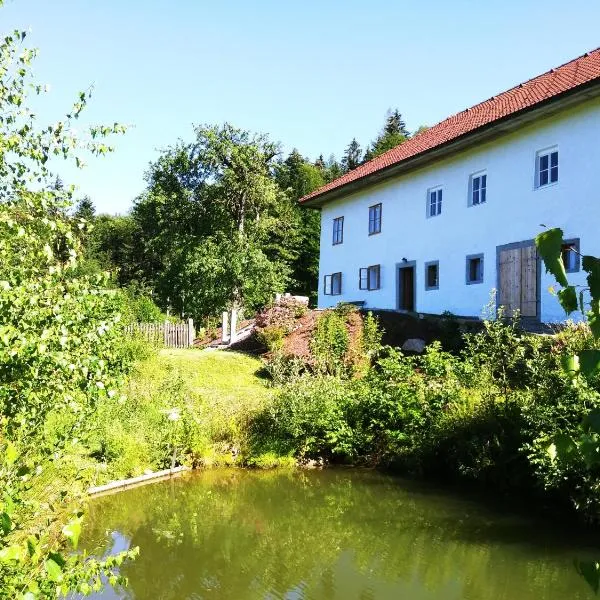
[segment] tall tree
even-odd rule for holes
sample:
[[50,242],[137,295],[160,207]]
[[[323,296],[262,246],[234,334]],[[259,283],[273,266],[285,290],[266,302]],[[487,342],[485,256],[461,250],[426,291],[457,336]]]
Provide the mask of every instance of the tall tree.
[[359,144],[354,137],[347,147],[345,151],[344,155],[342,159],[342,168],[344,172],[347,172],[354,169],[360,165],[362,160],[362,151]]
[[83,219],[87,221],[92,221],[95,215],[96,210],[94,205],[90,197],[86,195],[82,199],[78,201],[75,208],[74,215],[76,218]]
[[378,137],[367,150],[364,157],[365,161],[370,160],[401,144],[410,137],[410,133],[407,129],[400,112],[396,109],[394,110],[388,110],[384,125]]
[[276,171],[276,181],[289,198],[296,220],[297,239],[295,245],[296,257],[290,262],[292,291],[309,296],[313,302],[317,299],[315,288],[318,277],[320,230],[320,214],[316,211],[302,208],[298,204],[299,198],[326,184],[326,166],[322,157],[312,164],[294,149]]
[[222,127],[207,126],[196,128],[196,139],[190,144],[180,144],[166,151],[150,168],[147,174],[148,190],[136,201],[132,215],[139,227],[147,263],[152,269],[146,279],[152,283],[164,308],[168,300],[176,311],[185,311],[197,317],[218,313],[225,308],[256,307],[270,300],[274,293],[283,290],[289,278],[290,264],[298,255],[294,243],[298,231],[295,209],[275,181],[279,148],[265,136],[253,134],[226,124]]

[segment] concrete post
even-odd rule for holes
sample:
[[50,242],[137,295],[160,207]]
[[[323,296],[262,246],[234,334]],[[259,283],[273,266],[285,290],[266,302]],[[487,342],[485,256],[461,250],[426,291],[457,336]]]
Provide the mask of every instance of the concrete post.
[[227,311],[223,311],[222,316],[222,343],[227,345],[230,341],[229,320],[229,314]]
[[230,336],[230,343],[234,343],[236,339],[237,333],[237,323],[238,313],[237,309],[233,308],[231,312],[231,320],[230,327],[231,331]]
[[194,345],[195,337],[196,337],[193,319],[189,317],[188,322],[188,346],[192,346]]

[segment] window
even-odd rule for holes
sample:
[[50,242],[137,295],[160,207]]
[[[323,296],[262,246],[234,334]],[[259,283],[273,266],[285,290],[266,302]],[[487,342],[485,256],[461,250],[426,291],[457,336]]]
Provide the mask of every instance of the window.
[[537,157],[537,175],[536,179],[538,188],[554,183],[558,182],[558,149],[555,148],[538,152]]
[[435,290],[439,289],[439,261],[425,262],[425,290]]
[[428,192],[428,209],[427,214],[430,218],[441,214],[442,208],[442,191],[441,187],[436,189],[430,189]]
[[343,231],[344,217],[338,217],[333,220],[333,245],[335,245],[343,243]]
[[483,254],[479,254],[475,255],[470,255],[466,257],[466,284],[476,284],[483,283],[484,271],[484,261]]
[[375,290],[380,289],[380,265],[373,265],[366,268],[361,268],[359,271],[359,289],[364,290]]
[[381,232],[381,223],[382,205],[380,202],[379,204],[369,207],[369,235],[377,234]]
[[340,295],[342,292],[342,273],[338,272],[329,275],[325,275],[324,280],[324,295]]
[[473,206],[485,203],[486,202],[487,182],[487,174],[483,173],[471,175],[469,205]]
[[561,249],[562,260],[567,273],[578,272],[580,269],[580,250],[579,239],[574,239],[572,240],[566,240]]

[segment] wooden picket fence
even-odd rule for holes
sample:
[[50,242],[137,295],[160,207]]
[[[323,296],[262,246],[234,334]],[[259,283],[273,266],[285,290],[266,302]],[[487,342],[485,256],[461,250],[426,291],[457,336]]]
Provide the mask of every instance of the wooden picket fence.
[[171,322],[159,323],[140,323],[128,325],[127,328],[128,333],[140,335],[152,343],[172,348],[184,348],[193,346],[195,338],[194,320],[190,319],[186,322],[170,323]]

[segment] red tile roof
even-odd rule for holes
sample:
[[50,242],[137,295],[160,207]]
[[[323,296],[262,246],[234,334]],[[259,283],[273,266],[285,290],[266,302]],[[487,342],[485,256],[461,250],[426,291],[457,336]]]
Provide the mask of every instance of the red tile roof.
[[518,85],[502,93],[450,117],[381,155],[363,164],[339,178],[301,198],[300,203],[309,201],[329,192],[409,159],[489,124],[536,105],[573,89],[600,78],[600,47],[563,65]]

